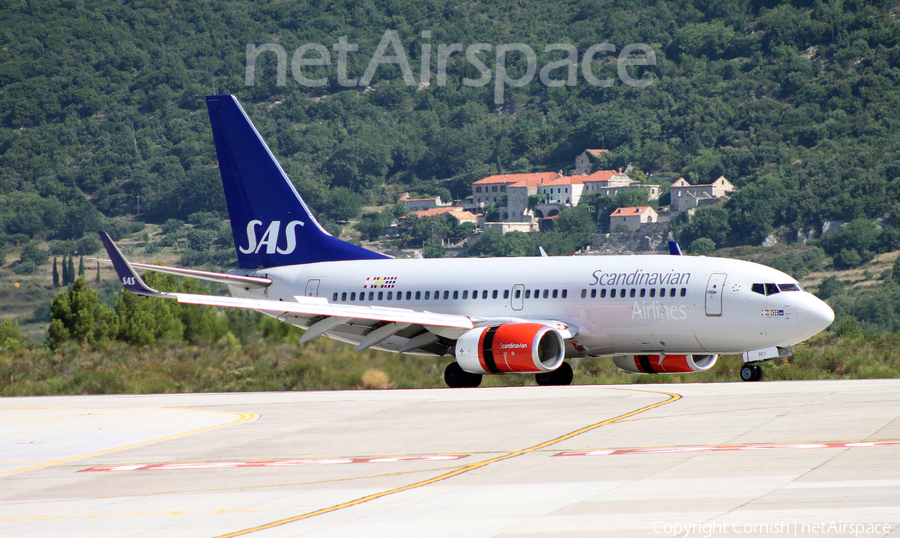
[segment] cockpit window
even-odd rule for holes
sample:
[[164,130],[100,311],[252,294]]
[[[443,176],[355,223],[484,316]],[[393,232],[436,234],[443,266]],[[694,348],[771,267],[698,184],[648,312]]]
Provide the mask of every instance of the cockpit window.
[[800,287],[795,284],[789,284],[777,285],[773,283],[754,283],[751,287],[751,291],[764,295],[773,295],[779,293],[779,291],[800,291]]

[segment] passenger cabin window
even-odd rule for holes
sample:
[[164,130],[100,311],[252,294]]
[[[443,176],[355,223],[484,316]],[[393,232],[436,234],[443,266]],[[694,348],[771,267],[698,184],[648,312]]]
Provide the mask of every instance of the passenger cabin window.
[[525,299],[530,299],[531,297],[531,290],[525,290]]
[[488,294],[488,290],[483,290],[482,293],[482,299],[487,299]]
[[456,300],[459,298],[459,292],[456,290],[454,290],[453,293],[453,299]]
[[510,298],[509,297],[509,290],[504,290],[503,294],[503,298],[506,299]]
[[586,289],[582,289],[581,292],[581,298],[586,298],[587,292],[587,290]]
[[516,288],[514,296],[515,299],[519,299],[521,296],[521,290]]
[[382,301],[383,300],[384,292],[378,292],[378,301]]
[[449,291],[447,290],[446,289],[443,293],[443,298],[444,300],[448,300],[449,298]]
[[605,288],[601,290],[600,297],[602,298],[606,298],[607,294],[607,290]]
[[462,299],[464,300],[468,298],[468,290],[464,290],[462,295]]
[[337,302],[338,298],[338,293],[336,292],[334,293],[333,294],[333,302]]
[[495,299],[499,298],[498,297],[498,290],[493,290],[492,294],[492,298]]
[[[596,298],[597,291],[596,289],[592,289],[591,292],[591,298]],[[603,291],[605,291],[604,289]]]

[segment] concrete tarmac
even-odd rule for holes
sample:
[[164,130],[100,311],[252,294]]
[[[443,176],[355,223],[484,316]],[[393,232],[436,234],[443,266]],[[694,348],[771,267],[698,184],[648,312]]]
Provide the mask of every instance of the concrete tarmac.
[[900,380],[837,381],[360,391],[0,398],[0,535],[4,537],[328,537],[369,536],[400,537],[572,536],[599,537],[747,536],[900,536]]

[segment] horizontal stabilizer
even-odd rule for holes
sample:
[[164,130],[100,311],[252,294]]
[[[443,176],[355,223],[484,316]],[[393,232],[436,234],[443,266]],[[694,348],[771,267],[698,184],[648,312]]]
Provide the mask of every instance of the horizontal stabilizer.
[[[180,268],[149,264],[137,263],[129,263],[133,268],[143,270],[197,279],[203,281],[214,282],[229,285],[239,285],[248,288],[266,288],[272,283],[271,279],[263,277],[249,276]],[[95,258],[89,258],[88,261],[95,261],[103,263],[114,263],[110,260]]]

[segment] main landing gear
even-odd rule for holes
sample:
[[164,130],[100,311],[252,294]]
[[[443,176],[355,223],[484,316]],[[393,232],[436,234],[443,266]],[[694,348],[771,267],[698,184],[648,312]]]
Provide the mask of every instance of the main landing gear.
[[470,373],[463,370],[458,363],[454,362],[445,367],[444,378],[447,385],[452,388],[471,388],[478,387],[481,383],[483,375]]
[[535,377],[537,384],[542,386],[557,385],[569,385],[572,383],[574,375],[571,365],[564,361],[557,369],[551,372],[536,374]]
[[746,363],[742,368],[740,373],[742,381],[757,381],[761,380],[763,376],[763,372],[762,368],[758,364],[752,363]]

